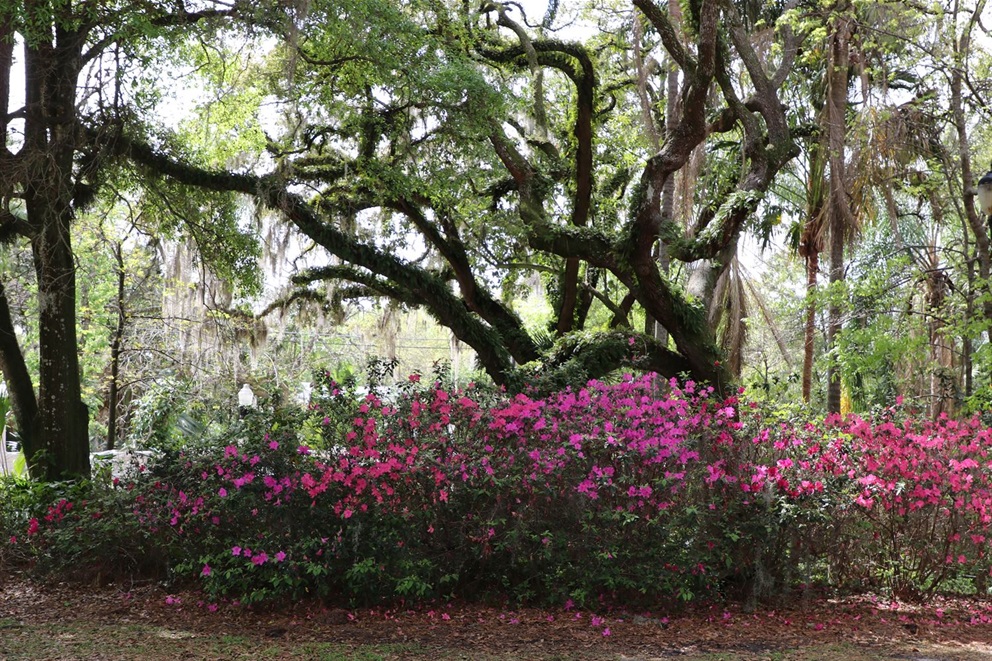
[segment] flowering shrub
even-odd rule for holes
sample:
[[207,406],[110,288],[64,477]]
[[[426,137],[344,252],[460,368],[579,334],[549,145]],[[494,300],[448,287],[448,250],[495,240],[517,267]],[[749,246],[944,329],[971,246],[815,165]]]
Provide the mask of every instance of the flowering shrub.
[[992,532],[992,457],[992,432],[976,420],[954,421],[943,418],[935,422],[899,417],[895,411],[875,425],[855,417],[845,422],[835,418],[827,423],[849,439],[846,444],[839,441],[826,448],[820,460],[823,472],[836,476],[842,475],[852,482],[853,502],[847,505],[858,513],[863,534],[849,540],[875,579],[900,596],[929,595],[948,581],[961,576],[976,577],[976,587],[984,589],[991,565],[987,555]]
[[30,565],[40,572],[57,572],[64,578],[102,580],[125,574],[159,577],[165,575],[166,557],[159,547],[155,535],[131,514],[135,492],[100,482],[42,484],[19,479],[0,480],[0,562],[7,561]]
[[461,597],[588,605],[604,599],[643,604],[722,593],[763,598],[783,595],[799,584],[818,582],[845,588],[884,588],[901,597],[922,596],[952,584],[984,590],[992,509],[988,429],[976,421],[923,423],[894,409],[877,421],[831,418],[821,424],[767,420],[758,405],[716,400],[707,387],[628,377],[616,384],[596,383],[544,397],[445,388],[413,376],[398,392],[357,397],[325,374],[307,411],[259,411],[233,427],[222,444],[183,447],[130,484],[78,486],[73,493],[33,486],[0,515],[0,554],[52,570],[62,561],[112,567],[124,556],[150,559],[129,564],[136,572],[166,566],[176,578],[199,581],[211,601],[317,598],[340,602]]
[[[818,567],[836,586],[883,589],[901,598],[927,597],[953,583],[984,591],[991,566],[987,547],[992,537],[992,457],[992,432],[977,419],[924,421],[905,413],[898,404],[873,421],[851,416],[844,420],[834,414],[821,425],[810,424],[770,426],[759,421],[752,445],[758,458],[745,464],[750,476],[743,489],[757,495],[756,502],[776,509],[790,521],[788,526],[779,526],[779,534],[792,528],[792,560]],[[780,565],[775,573],[786,573]]]

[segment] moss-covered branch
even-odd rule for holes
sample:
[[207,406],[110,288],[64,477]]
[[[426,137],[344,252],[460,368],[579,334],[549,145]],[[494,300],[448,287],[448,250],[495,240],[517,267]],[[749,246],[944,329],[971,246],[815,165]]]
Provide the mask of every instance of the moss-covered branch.
[[540,392],[551,392],[604,377],[621,369],[652,371],[668,376],[696,373],[693,365],[679,354],[667,348],[650,336],[623,330],[612,330],[595,333],[579,332],[571,333],[559,339],[550,353],[546,355],[540,363],[521,366],[514,374],[512,382],[523,384]]

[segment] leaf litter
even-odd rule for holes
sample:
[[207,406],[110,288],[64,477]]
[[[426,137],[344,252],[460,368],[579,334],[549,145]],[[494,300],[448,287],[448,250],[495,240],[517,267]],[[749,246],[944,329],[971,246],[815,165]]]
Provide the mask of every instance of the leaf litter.
[[95,586],[32,581],[21,575],[0,572],[0,658],[91,659],[253,658],[264,650],[266,658],[395,659],[613,659],[619,661],[750,659],[824,661],[887,659],[906,661],[969,661],[992,658],[992,602],[978,599],[936,599],[923,606],[863,595],[839,599],[805,598],[789,608],[746,611],[736,604],[714,604],[654,612],[627,612],[618,608],[595,610],[518,608],[459,603],[348,609],[303,603],[251,609],[233,603],[207,604],[197,592],[174,592],[155,584]]

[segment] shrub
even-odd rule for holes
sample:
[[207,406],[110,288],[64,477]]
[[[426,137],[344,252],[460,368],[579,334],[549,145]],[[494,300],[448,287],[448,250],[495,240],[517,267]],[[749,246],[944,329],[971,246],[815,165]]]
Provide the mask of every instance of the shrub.
[[70,486],[6,482],[0,554],[47,572],[82,565],[100,573],[119,566],[134,572],[164,571],[179,580],[198,581],[209,598],[254,602],[307,598],[352,603],[460,597],[538,603],[621,601],[630,607],[719,595],[755,599],[780,598],[810,582],[841,589],[875,587],[901,597],[924,597],[943,588],[984,589],[992,508],[987,470],[990,431],[977,421],[923,423],[895,408],[875,420],[832,418],[817,424],[795,417],[772,419],[757,404],[715,399],[706,387],[628,377],[615,384],[598,383],[544,397],[445,387],[414,375],[400,388],[357,395],[324,374],[306,411],[265,406],[230,427],[221,443],[174,444],[149,472],[125,483],[98,482]]
[[155,534],[133,515],[136,497],[133,491],[104,482],[38,483],[20,479],[0,479],[0,501],[5,505],[0,511],[0,559],[27,565],[42,574],[56,573],[66,578],[90,581],[100,581],[126,577],[165,576],[167,561]]
[[825,456],[825,466],[835,475],[844,474],[850,480],[855,497],[848,506],[857,512],[862,533],[850,540],[873,579],[896,595],[909,598],[929,596],[953,580],[963,576],[974,577],[982,589],[989,572],[988,546],[992,535],[992,463],[989,456],[992,432],[975,418],[963,421],[923,421],[892,412],[875,424],[856,418],[829,421],[849,440],[850,450]]

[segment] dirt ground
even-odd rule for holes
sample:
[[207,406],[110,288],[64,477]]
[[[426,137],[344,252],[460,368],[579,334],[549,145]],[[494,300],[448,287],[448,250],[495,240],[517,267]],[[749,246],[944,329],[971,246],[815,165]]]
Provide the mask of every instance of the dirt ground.
[[17,574],[0,574],[0,659],[464,659],[565,659],[635,661],[676,658],[688,661],[747,659],[822,661],[892,659],[919,661],[992,659],[992,602],[940,599],[924,607],[886,601],[868,596],[838,600],[819,599],[785,610],[760,609],[747,614],[735,605],[713,605],[680,612],[645,612],[514,609],[461,604],[439,604],[408,609],[330,609],[308,603],[266,611],[204,603],[196,593],[171,593],[154,584],[98,587],[32,582]]

